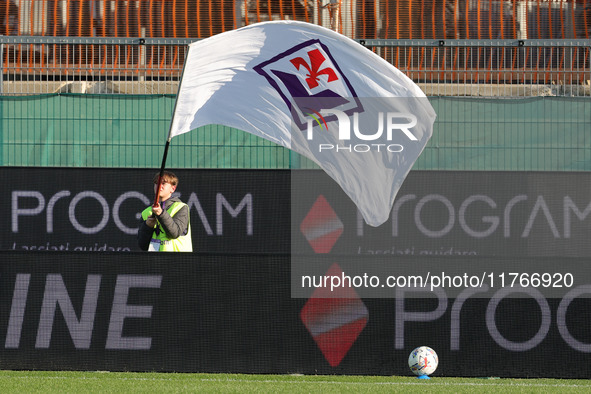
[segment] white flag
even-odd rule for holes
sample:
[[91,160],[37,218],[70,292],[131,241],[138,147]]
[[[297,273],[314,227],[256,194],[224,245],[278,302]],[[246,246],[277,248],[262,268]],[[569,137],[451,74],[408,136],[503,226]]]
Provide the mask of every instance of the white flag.
[[248,132],[293,150],[313,160],[336,181],[357,206],[366,222],[375,227],[388,220],[396,194],[409,171],[431,136],[436,114],[423,92],[405,75],[389,63],[361,45],[343,35],[317,25],[292,21],[275,21],[255,24],[198,41],[190,45],[178,94],[169,138],[208,124],[220,124]]

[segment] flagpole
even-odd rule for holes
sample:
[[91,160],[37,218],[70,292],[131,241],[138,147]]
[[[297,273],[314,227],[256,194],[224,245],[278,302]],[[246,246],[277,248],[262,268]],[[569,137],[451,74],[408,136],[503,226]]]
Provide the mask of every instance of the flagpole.
[[165,168],[165,165],[171,138],[168,138],[165,145],[162,161],[161,167],[158,179],[158,185],[156,190],[155,197],[153,205],[153,207],[155,207],[159,206],[159,192],[162,185],[163,180],[163,176]]
[[168,136],[165,144],[160,171],[158,179],[158,183],[153,204],[153,208],[159,206],[159,192],[162,185],[164,172],[165,170],[165,165],[171,140],[172,140],[172,127],[178,101],[179,94],[181,89],[181,85],[185,71],[186,66],[189,55],[190,47],[190,43],[187,47],[187,51],[177,90],[177,93],[173,109],[173,113],[171,119]]

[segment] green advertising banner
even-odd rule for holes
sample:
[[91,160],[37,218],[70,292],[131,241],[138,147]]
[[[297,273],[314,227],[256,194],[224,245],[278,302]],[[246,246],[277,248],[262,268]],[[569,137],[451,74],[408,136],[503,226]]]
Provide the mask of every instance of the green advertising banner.
[[[175,99],[175,95],[118,95],[53,94],[21,97],[0,97],[2,119],[0,123],[0,166],[32,166],[132,168],[159,167],[172,116]],[[587,98],[550,97],[493,99],[470,97],[429,97],[437,115],[433,136],[413,168],[421,170],[537,171],[591,171],[591,101]],[[172,139],[167,165],[176,168],[251,168],[266,169],[317,168],[310,161],[280,146],[241,131],[212,124]]]

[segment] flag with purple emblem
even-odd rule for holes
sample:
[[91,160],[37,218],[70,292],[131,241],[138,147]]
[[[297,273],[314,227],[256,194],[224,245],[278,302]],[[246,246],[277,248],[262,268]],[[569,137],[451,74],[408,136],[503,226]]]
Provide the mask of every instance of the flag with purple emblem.
[[358,43],[338,33],[316,25],[292,21],[261,22],[190,44],[173,116],[169,138],[209,124],[219,124],[239,129],[266,139],[306,156],[315,162],[338,183],[355,204],[368,224],[378,226],[388,219],[396,194],[409,171],[431,136],[436,115],[425,95],[409,78],[389,63]]

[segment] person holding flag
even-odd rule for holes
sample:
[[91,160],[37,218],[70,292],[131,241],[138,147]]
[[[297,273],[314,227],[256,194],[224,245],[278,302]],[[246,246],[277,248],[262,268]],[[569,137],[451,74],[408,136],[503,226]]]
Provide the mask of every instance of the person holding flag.
[[169,171],[165,171],[161,174],[157,173],[153,179],[154,187],[154,192],[157,196],[155,204],[146,208],[142,213],[142,220],[138,229],[137,239],[140,249],[147,251],[174,252],[192,252],[192,243],[189,211],[189,207],[178,198],[172,196],[178,185],[179,179],[175,174]]

